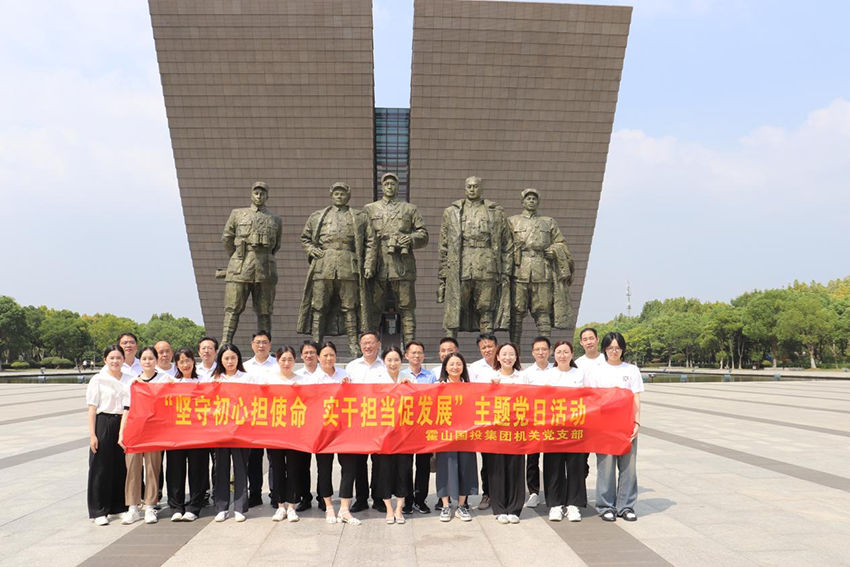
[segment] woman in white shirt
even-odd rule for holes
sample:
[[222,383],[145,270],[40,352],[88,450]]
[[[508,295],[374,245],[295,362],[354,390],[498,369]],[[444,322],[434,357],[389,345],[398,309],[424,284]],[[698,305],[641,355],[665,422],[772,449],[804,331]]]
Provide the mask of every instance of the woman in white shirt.
[[[360,525],[361,521],[351,515],[350,510],[354,479],[356,474],[356,459],[351,459],[357,455],[345,455],[341,454],[337,457],[342,469],[339,492],[340,500],[339,516],[335,514],[332,502],[333,488],[332,481],[333,453],[316,454],[318,485],[318,492],[320,507],[324,506],[327,523],[347,523],[351,525]],[[338,384],[347,380],[345,372],[335,367],[337,350],[335,344],[330,341],[325,341],[319,347],[319,368],[301,384]]]
[[[585,463],[588,455],[584,453],[568,453],[548,452],[544,454],[543,465],[544,489],[547,503],[550,508],[549,521],[560,521],[566,516],[569,521],[576,522],[581,521],[581,513],[579,509],[587,506],[587,496],[585,480]],[[555,366],[541,373],[538,385],[560,387],[579,388],[588,386],[583,371],[578,368],[573,358],[573,345],[567,341],[557,341],[554,346]]]
[[[302,494],[307,490],[305,483],[309,481],[309,472],[310,454],[292,449],[268,449],[269,458],[273,477],[272,501],[278,503],[278,507],[271,520],[278,522],[286,519],[290,522],[298,522],[299,518],[295,509],[296,503],[300,502]],[[292,386],[300,383],[303,378],[293,372],[296,354],[293,347],[286,345],[277,350],[276,357],[279,369],[279,373],[266,375],[266,383],[270,385],[281,385]]]
[[[196,449],[174,449],[166,451],[167,466],[166,471],[168,506],[175,510],[170,521],[193,521],[197,519],[205,502],[206,480],[209,473],[209,448]],[[198,384],[199,378],[195,363],[195,355],[191,348],[180,348],[175,355],[176,375],[169,381],[174,384]],[[185,491],[188,472],[189,502],[185,502]]]
[[[405,524],[403,513],[405,498],[409,497],[408,491],[407,476],[412,468],[413,460],[413,454],[372,454],[373,469],[372,476],[373,483],[372,492],[373,499],[382,499],[386,507],[386,524]],[[385,384],[397,384],[411,381],[401,375],[402,353],[399,347],[393,345],[383,351],[382,359],[386,368],[381,374],[368,374],[364,383]],[[394,510],[392,506],[392,495],[396,495],[397,503]]]
[[123,348],[113,343],[104,350],[104,366],[100,373],[93,376],[86,389],[86,402],[88,406],[88,425],[90,436],[90,446],[87,491],[87,500],[89,516],[97,525],[104,526],[108,524],[108,515],[122,513],[127,510],[124,495],[124,490],[126,479],[126,467],[124,451],[118,443],[121,420],[123,414],[126,392],[126,385],[134,379],[131,375],[122,373],[122,366],[125,360]]
[[[250,448],[215,448],[215,464],[216,462],[214,498],[216,510],[215,522],[222,522],[226,519],[230,500],[230,478],[232,461],[234,481],[234,515],[237,522],[245,521],[248,509],[247,476],[247,470]],[[240,350],[234,344],[226,343],[221,346],[217,356],[215,369],[212,375],[212,383],[255,383],[254,379],[245,371]]]
[[593,367],[588,377],[589,386],[597,388],[628,388],[634,393],[634,425],[631,437],[631,450],[623,455],[613,455],[597,454],[597,473],[596,506],[604,521],[614,522],[618,516],[627,521],[635,521],[637,517],[634,508],[637,499],[638,489],[636,474],[636,461],[637,437],[640,425],[640,393],[644,391],[643,381],[639,370],[635,365],[624,362],[623,358],[626,352],[626,342],[622,334],[612,331],[604,336],[601,343],[601,350],[606,360],[606,364],[601,364]]
[[[492,453],[486,455],[490,502],[493,512],[500,524],[516,524],[520,522],[519,516],[523,507],[525,495],[525,474],[526,468],[525,455]],[[527,384],[527,378],[520,364],[518,347],[511,342],[501,344],[497,349],[494,367],[488,378],[492,384]]]
[[[126,453],[127,476],[125,486],[125,501],[129,508],[122,519],[122,524],[129,525],[140,519],[140,511],[142,504],[142,478],[144,474],[144,519],[146,524],[152,524],[158,521],[157,513],[154,507],[158,503],[160,491],[159,481],[162,464],[162,451],[152,451],[143,453]],[[161,383],[169,381],[171,377],[163,372],[157,372],[156,367],[158,359],[158,352],[152,347],[148,346],[142,349],[139,356],[142,373],[133,381],[143,383]],[[124,412],[122,418],[119,436],[119,443],[123,448],[123,434],[132,399],[132,383],[128,388]]]

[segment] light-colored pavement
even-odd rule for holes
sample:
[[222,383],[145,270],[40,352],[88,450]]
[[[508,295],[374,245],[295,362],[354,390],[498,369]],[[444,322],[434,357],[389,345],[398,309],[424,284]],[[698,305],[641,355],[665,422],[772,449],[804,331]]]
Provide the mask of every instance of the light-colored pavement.
[[[474,522],[441,524],[435,513],[413,517],[404,526],[387,526],[378,512],[362,512],[363,526],[327,525],[315,506],[297,524],[271,522],[269,505],[251,509],[247,523],[211,523],[209,507],[195,524],[170,524],[166,509],[158,525],[121,526],[117,518],[107,527],[95,527],[86,517],[87,436],[83,385],[0,385],[0,565],[204,565],[258,565],[287,562],[299,565],[366,565],[390,563],[408,565],[664,565],[850,565],[850,443],[850,382],[755,382],[744,383],[648,384],[644,401],[638,463],[640,491],[637,522],[605,524],[588,509],[582,524],[549,523],[544,505],[523,512],[521,525],[500,526],[490,513],[476,512]],[[595,459],[592,455],[588,492],[593,500]]]

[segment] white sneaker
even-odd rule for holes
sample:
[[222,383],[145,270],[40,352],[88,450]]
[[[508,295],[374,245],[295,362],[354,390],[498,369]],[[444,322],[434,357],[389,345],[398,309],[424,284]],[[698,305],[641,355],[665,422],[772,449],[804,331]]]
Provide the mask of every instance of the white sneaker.
[[215,522],[224,522],[227,516],[227,511],[222,511],[217,514],[214,519]]
[[562,507],[559,506],[550,508],[549,515],[549,520],[555,522],[562,521],[563,517],[563,511]]
[[239,512],[234,512],[235,520],[237,522],[243,522],[246,520],[246,516],[243,514]]
[[99,526],[104,526],[108,525],[109,521],[107,516],[100,516],[94,519],[94,523]]
[[296,512],[294,508],[291,508],[287,510],[287,518],[288,522],[298,522],[300,519]]
[[158,519],[156,511],[152,507],[148,507],[145,511],[145,515],[144,520],[146,524],[152,524],[157,523]]
[[501,514],[497,516],[497,521],[502,524],[506,524],[510,523],[510,521],[507,514]]
[[181,513],[177,512],[172,515],[171,520],[173,522],[179,522],[183,521],[183,516]]
[[121,525],[130,525],[137,521],[141,519],[137,506],[131,506],[129,510],[122,516]]
[[516,515],[511,514],[507,516],[510,523],[512,524],[516,524],[520,523],[520,518]]
[[287,514],[285,509],[283,508],[278,508],[275,512],[272,518],[273,522],[279,522],[286,518]]
[[568,521],[573,522],[580,522],[582,519],[581,513],[578,507],[573,505],[569,505],[571,506],[567,506],[567,514],[566,514]]
[[532,493],[529,497],[528,502],[527,500],[526,506],[529,508],[534,508],[538,506],[539,502],[539,495],[535,493]]
[[190,512],[185,512],[182,517],[182,521],[187,522],[191,522],[195,521],[198,517],[198,516]]

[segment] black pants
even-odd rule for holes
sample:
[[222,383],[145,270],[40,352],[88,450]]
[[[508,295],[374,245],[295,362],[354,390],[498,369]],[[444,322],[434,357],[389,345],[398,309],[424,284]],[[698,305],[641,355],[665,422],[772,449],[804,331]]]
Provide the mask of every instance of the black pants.
[[269,449],[268,453],[273,474],[273,484],[272,503],[286,503],[295,504],[300,500],[304,490],[304,485],[309,485],[309,476],[303,476],[303,463],[305,459],[309,464],[310,454],[290,449]]
[[[357,486],[358,499],[368,499],[368,476],[367,455],[355,454],[338,454],[338,460],[341,466],[341,478],[339,490],[339,498],[353,498],[355,485]],[[362,473],[363,469],[367,471],[366,473]]]
[[[250,498],[258,498],[262,496],[263,482],[263,457],[264,449],[251,448],[250,451],[248,466],[248,490]],[[269,469],[268,473],[269,483],[269,492],[273,494],[273,467],[269,456]]]
[[121,420],[121,415],[101,413],[96,415],[95,434],[99,445],[96,453],[89,451],[89,465],[87,489],[87,502],[90,519],[124,512],[128,509],[125,504],[124,491],[127,473],[124,450],[118,445],[118,438]]
[[[301,502],[310,503],[313,497],[310,490],[311,468],[311,461],[313,456],[307,453],[308,457],[302,461],[302,475],[305,480],[303,484],[303,490],[301,498]],[[318,470],[317,473],[317,484],[316,489],[318,494]],[[318,461],[318,455],[315,456]]]
[[244,514],[248,511],[247,474],[250,448],[216,448],[216,472],[214,493],[216,512],[227,511],[230,503],[230,484],[231,460],[234,480],[233,487],[234,511]]
[[[432,453],[416,454],[411,460],[410,467],[406,472],[406,487],[407,497],[412,497],[414,502],[420,504],[424,504],[429,492],[430,476],[430,462]],[[415,461],[415,476],[412,468]]]
[[547,506],[551,508],[559,506],[571,505],[581,507],[587,507],[587,495],[585,479],[585,465],[588,455],[579,453],[545,453],[543,460],[544,487]]
[[317,468],[317,494],[319,499],[321,499],[333,496],[332,474],[334,453],[316,454]]
[[529,494],[539,494],[540,490],[540,470],[539,466],[540,454],[537,453],[527,455],[526,466],[526,481]]
[[491,505],[494,515],[510,514],[519,516],[524,503],[525,489],[524,483],[525,473],[525,455],[499,454],[488,454],[486,460],[489,482]]
[[[369,493],[371,486],[369,476],[368,455],[357,455],[359,458],[356,463],[356,474],[354,483],[355,487],[355,492],[357,496],[356,501],[360,501],[367,502],[369,497]],[[375,467],[373,459],[373,469]]]
[[[204,503],[206,486],[209,474],[209,456],[208,449],[178,449],[166,451],[167,467],[166,473],[168,506],[182,514],[187,511],[199,516]],[[185,501],[185,491],[188,471],[189,503]]]
[[394,495],[398,498],[406,498],[410,496],[408,489],[408,477],[413,464],[413,454],[393,454],[389,455],[377,454],[372,456],[373,464],[373,472],[372,477],[373,481],[372,494],[374,500],[384,500],[389,499]]
[[488,467],[487,465],[489,453],[480,453],[482,463],[480,472],[481,474],[481,478],[482,496],[490,496],[489,489]]

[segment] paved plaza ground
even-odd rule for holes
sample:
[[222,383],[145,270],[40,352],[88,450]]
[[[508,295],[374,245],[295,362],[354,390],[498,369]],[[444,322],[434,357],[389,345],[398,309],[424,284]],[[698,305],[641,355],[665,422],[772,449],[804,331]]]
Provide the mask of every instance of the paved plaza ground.
[[[131,565],[135,567],[193,565],[404,565],[694,565],[717,566],[786,565],[850,566],[850,381],[648,384],[643,399],[642,429],[638,454],[639,501],[637,522],[604,523],[589,507],[582,523],[549,523],[545,504],[523,511],[520,525],[499,525],[490,512],[476,513],[472,523],[440,523],[436,514],[414,516],[405,525],[387,526],[375,510],[360,514],[363,526],[327,525],[316,507],[302,514],[300,523],[272,523],[270,507],[252,508],[245,523],[213,523],[210,507],[195,523],[171,524],[169,510],[163,510],[159,524],[122,526],[117,518],[107,527],[97,527],[88,520],[86,508],[87,433],[84,385],[65,384],[47,385],[0,384],[0,565]],[[593,501],[595,460],[592,456],[588,492]]]

